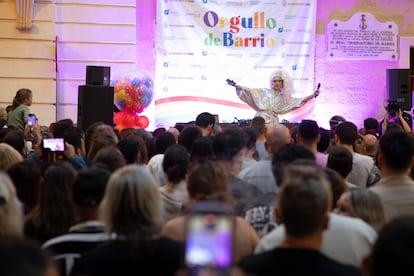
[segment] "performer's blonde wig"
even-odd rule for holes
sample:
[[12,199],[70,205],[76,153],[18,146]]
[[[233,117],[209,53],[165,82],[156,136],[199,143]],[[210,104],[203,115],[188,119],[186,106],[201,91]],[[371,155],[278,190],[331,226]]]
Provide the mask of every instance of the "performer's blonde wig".
[[283,70],[275,70],[270,76],[271,89],[272,87],[273,89],[273,80],[275,77],[279,77],[283,80],[282,95],[286,97],[290,97],[292,92],[293,86],[292,80],[290,76],[287,71]]

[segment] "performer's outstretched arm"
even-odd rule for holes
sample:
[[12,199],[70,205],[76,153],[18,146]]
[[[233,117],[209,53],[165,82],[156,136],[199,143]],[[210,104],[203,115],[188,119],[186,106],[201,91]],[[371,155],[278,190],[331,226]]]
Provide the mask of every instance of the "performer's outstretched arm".
[[314,92],[314,93],[308,96],[303,98],[301,105],[302,103],[302,105],[306,103],[310,100],[317,97],[320,93],[319,88],[315,91]]

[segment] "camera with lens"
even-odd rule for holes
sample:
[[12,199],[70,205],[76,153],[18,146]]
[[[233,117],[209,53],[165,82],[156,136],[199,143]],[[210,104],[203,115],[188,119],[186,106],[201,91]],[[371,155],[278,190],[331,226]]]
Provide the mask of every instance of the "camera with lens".
[[389,115],[389,117],[394,117],[398,115],[399,113],[400,108],[398,102],[395,100],[389,100],[386,109]]

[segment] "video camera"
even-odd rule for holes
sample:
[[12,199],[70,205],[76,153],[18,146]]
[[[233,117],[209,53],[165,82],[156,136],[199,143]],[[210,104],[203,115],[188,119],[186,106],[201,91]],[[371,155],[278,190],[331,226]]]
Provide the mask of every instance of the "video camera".
[[388,100],[388,105],[387,103],[386,109],[389,115],[389,117],[394,117],[399,114],[400,107],[397,101],[395,100]]

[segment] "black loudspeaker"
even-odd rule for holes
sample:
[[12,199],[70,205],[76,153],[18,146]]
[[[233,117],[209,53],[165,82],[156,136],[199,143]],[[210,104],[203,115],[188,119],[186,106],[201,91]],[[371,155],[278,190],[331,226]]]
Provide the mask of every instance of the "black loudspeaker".
[[86,69],[86,85],[98,85],[109,86],[110,84],[110,67],[96,66],[87,66]]
[[88,85],[84,86],[78,86],[78,103],[77,126],[84,130],[84,131],[92,124],[96,122],[102,122],[109,125],[113,126],[114,106],[114,87],[106,86],[91,86]]
[[387,92],[388,100],[395,100],[398,102],[399,106],[402,110],[407,110],[407,111],[411,110],[412,106],[412,96],[411,73],[411,69],[386,69],[387,85]]

